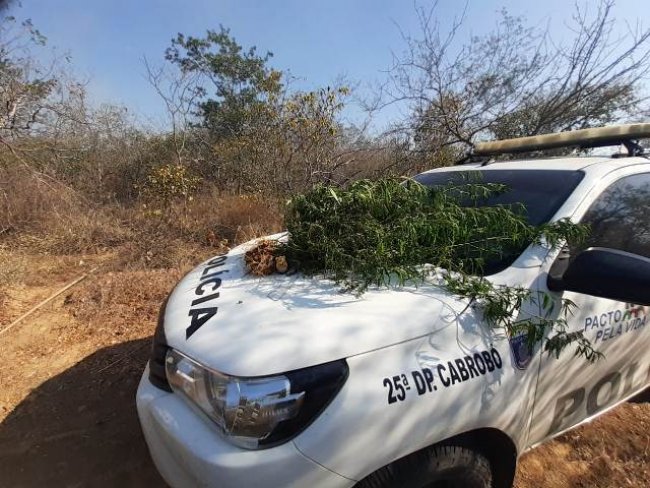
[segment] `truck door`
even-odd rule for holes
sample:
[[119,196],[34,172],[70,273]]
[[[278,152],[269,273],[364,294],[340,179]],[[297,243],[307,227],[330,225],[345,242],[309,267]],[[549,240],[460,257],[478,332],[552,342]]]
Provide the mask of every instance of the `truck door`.
[[[558,358],[545,352],[541,352],[539,373],[528,445],[533,445],[553,436],[602,411],[650,384],[650,324],[650,308],[572,292],[566,291],[560,294],[551,293],[557,300],[561,297],[573,301],[577,306],[572,317],[567,318],[569,332],[581,332],[604,357],[590,364],[583,357],[574,356],[575,345],[570,345]],[[588,207],[580,221],[591,226],[590,238],[578,249],[570,249],[560,254],[553,263],[548,263],[547,271],[553,274],[554,267],[562,266],[561,260],[574,258],[581,249],[595,246],[621,250],[650,258],[650,172],[619,177],[606,186]]]

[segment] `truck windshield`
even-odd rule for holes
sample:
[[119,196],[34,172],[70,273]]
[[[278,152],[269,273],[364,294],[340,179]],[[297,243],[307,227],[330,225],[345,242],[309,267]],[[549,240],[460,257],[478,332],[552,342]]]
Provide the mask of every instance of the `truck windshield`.
[[[565,170],[490,169],[470,172],[477,177],[471,180],[482,183],[496,183],[504,185],[507,189],[504,193],[496,194],[480,200],[477,204],[481,206],[514,205],[519,204],[523,206],[524,214],[531,225],[537,226],[549,221],[580,182],[584,176],[583,171]],[[468,171],[449,171],[418,174],[414,179],[424,185],[431,187],[442,186],[461,183],[467,179]],[[497,273],[509,267],[519,255],[523,252],[524,248],[513,250],[507,254],[486,264],[483,271],[485,275]]]

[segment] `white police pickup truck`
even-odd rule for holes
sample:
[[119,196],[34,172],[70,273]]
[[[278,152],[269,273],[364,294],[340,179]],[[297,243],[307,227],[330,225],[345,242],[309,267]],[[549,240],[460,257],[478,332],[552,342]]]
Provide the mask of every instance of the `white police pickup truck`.
[[519,285],[550,293],[554,299],[568,298],[579,306],[569,321],[569,330],[582,332],[605,357],[591,365],[568,350],[557,357],[523,346],[522,337],[509,337],[485,324],[479,309],[431,284],[393,289],[370,289],[361,297],[343,293],[330,281],[293,274],[256,278],[247,273],[243,257],[251,242],[201,264],[177,285],[162,308],[150,360],[137,392],[138,415],[154,462],[166,481],[174,487],[430,487],[496,487],[511,486],[517,459],[523,452],[625,401],[650,386],[650,325],[650,164],[633,140],[650,136],[650,123],[479,144],[474,157],[571,145],[590,146],[626,144],[628,157],[594,157],[496,162],[486,160],[424,173],[415,178],[426,186],[443,184],[460,171],[479,171],[485,181],[505,183],[510,190],[487,204],[522,202],[534,225],[565,218],[591,224],[589,243],[581,249],[553,249],[533,243],[523,253],[505,258],[487,273],[494,284]]

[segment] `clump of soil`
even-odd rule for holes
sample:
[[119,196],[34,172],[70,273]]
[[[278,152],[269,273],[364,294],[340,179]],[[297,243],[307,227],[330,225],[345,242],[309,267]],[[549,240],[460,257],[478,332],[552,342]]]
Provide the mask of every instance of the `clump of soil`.
[[271,240],[263,240],[258,245],[246,252],[245,257],[245,263],[252,274],[256,276],[267,276],[274,273],[286,273],[288,269],[288,265],[286,257],[278,254],[278,242]]

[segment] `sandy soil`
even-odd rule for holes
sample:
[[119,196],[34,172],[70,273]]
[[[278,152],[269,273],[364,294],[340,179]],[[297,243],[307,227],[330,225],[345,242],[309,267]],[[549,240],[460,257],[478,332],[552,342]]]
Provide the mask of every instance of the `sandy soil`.
[[[147,359],[158,307],[165,295],[184,270],[99,272],[59,297],[0,338],[0,447],[0,485],[4,487],[114,487],[151,487],[164,486],[151,461],[138,424],[134,401],[136,387]],[[526,454],[520,461],[515,487],[633,487],[650,486],[650,402],[624,404],[597,420]],[[101,262],[103,258],[48,258],[31,256],[22,283],[5,290],[0,300],[0,329],[54,291]]]

